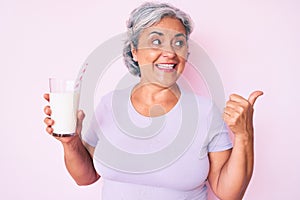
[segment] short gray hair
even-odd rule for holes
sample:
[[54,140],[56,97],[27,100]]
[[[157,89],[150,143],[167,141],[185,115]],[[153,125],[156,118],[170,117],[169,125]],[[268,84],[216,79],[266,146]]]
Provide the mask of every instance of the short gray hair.
[[136,50],[138,46],[138,41],[140,34],[144,29],[149,27],[158,22],[165,17],[173,17],[179,19],[182,23],[185,28],[187,38],[188,38],[193,28],[192,21],[189,15],[175,7],[169,4],[163,3],[158,3],[146,2],[132,11],[130,15],[129,19],[127,23],[127,37],[124,44],[123,53],[124,61],[130,73],[136,76],[141,76],[139,66],[137,62],[133,60],[133,56],[131,50],[131,44]]

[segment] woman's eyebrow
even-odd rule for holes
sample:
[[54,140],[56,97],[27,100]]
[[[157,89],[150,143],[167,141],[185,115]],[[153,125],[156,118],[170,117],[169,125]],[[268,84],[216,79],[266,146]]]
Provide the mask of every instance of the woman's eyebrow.
[[[153,31],[149,33],[149,35],[156,34],[160,36],[163,36],[165,34],[162,32],[157,31]],[[182,36],[186,38],[186,35],[183,33],[179,33],[174,36],[175,37],[182,37]]]
[[161,36],[165,34],[161,33],[163,32],[153,31],[149,33],[149,35],[156,34]]
[[174,36],[176,37],[182,37],[180,36],[186,37],[186,35],[182,33],[179,33]]

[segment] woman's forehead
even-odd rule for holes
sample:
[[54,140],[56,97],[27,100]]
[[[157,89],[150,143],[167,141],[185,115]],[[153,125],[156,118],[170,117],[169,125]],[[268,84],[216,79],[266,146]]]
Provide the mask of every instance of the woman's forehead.
[[149,36],[155,35],[165,37],[186,37],[185,28],[184,31],[179,31],[175,29],[166,28],[151,26],[153,27],[146,28],[142,33],[142,35],[146,37]]
[[157,31],[163,33],[173,34],[175,35],[180,33],[186,35],[186,30],[184,26],[180,20],[176,18],[169,17],[165,17],[160,20],[160,21],[149,27],[144,30],[145,33],[148,33],[156,30]]

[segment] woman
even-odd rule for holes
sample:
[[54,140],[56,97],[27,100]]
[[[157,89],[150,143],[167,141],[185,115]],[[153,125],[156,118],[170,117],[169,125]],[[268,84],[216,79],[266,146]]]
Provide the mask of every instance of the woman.
[[[131,73],[140,77],[140,81],[137,85],[119,92],[113,92],[103,97],[95,112],[92,124],[87,133],[82,134],[82,139],[79,137],[84,116],[82,111],[78,111],[78,118],[77,135],[66,138],[57,138],[63,144],[66,168],[78,185],[87,185],[93,183],[102,177],[104,181],[102,193],[102,199],[161,199],[165,200],[184,199],[207,199],[205,183],[207,179],[214,193],[221,199],[242,199],[252,175],[253,167],[253,129],[252,120],[254,103],[258,96],[262,95],[262,91],[255,91],[247,99],[235,94],[231,95],[224,110],[223,118],[227,125],[234,135],[234,145],[232,145],[228,135],[229,130],[223,126],[222,120],[211,102],[201,97],[196,97],[199,112],[196,120],[197,128],[191,145],[175,160],[159,169],[140,173],[135,173],[109,167],[99,159],[101,152],[101,141],[98,126],[102,128],[102,134],[116,144],[132,152],[144,153],[146,154],[162,148],[177,135],[171,131],[180,123],[177,116],[181,115],[178,103],[190,102],[193,97],[181,89],[176,82],[184,69],[188,54],[188,39],[192,29],[191,21],[188,15],[178,9],[166,4],[154,3],[145,3],[133,11],[128,22],[128,39],[124,48],[124,55],[125,63]],[[128,101],[131,106],[125,107],[135,124],[147,124],[147,120],[156,118],[165,117],[166,121],[164,128],[157,134],[158,139],[141,140],[140,138],[123,138],[122,132],[114,120],[114,109],[111,102],[116,94],[120,101]],[[52,134],[53,130],[51,126],[55,122],[46,116],[45,121],[47,133]],[[47,115],[51,114],[50,106],[46,106],[44,110]],[[129,163],[132,161],[120,158],[120,162]],[[49,101],[49,96],[45,93],[45,99]],[[199,158],[200,151],[202,154]]]

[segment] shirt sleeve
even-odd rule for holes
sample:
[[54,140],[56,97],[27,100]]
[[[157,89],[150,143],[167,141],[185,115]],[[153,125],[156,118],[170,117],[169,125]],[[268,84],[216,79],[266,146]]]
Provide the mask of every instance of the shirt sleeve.
[[82,140],[89,144],[90,146],[95,147],[96,147],[98,141],[97,132],[98,123],[95,114],[94,114],[89,126],[86,133],[82,134]]
[[223,151],[229,149],[233,147],[232,142],[229,135],[229,130],[226,124],[223,120],[222,115],[220,111],[215,104],[212,104],[212,106],[210,114],[210,120],[208,136],[209,140],[208,147],[208,152],[214,152]]
[[101,129],[102,117],[105,112],[105,104],[104,97],[102,97],[101,101],[100,101],[95,110],[93,114],[93,116],[88,127],[87,131],[83,134],[82,135],[82,140],[86,142],[90,145],[94,147],[96,147],[97,144],[99,139],[99,134],[101,131]]

